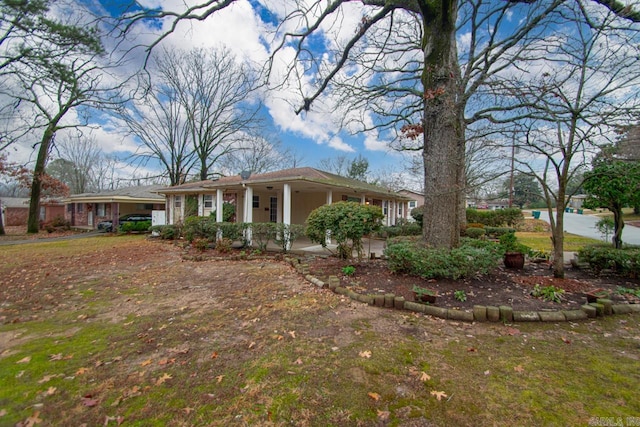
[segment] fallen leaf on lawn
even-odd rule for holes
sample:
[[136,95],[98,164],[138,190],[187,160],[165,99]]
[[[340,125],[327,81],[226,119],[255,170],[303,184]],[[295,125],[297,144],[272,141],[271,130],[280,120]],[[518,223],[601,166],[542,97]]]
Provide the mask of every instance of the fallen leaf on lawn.
[[218,356],[218,352],[214,351],[211,355],[211,359],[216,359]]
[[294,360],[294,364],[300,365],[303,364],[303,360],[302,362],[301,358],[298,358],[295,362]]
[[25,364],[30,362],[31,358],[31,356],[27,356],[23,358],[16,362],[18,364]]
[[89,371],[89,369],[87,368],[82,367],[78,369],[75,374],[78,376],[78,375],[82,375]]
[[55,387],[49,387],[45,393],[45,395],[50,396],[54,394],[56,392],[57,388]]
[[195,410],[193,409],[195,408],[185,407],[187,408],[183,408],[183,411],[188,415]]
[[7,413],[8,412],[4,409],[3,409],[1,410],[0,411],[0,417],[5,416]]
[[288,331],[288,333],[292,338],[296,338],[295,334],[297,333],[294,331]]
[[248,347],[249,349],[253,348],[256,344],[255,342],[251,342]]
[[172,348],[169,349],[169,352],[179,354],[187,354],[190,350],[190,348],[188,346],[184,345],[183,346]]
[[224,377],[224,375],[220,375],[216,377],[217,383],[223,382],[222,381]]
[[369,391],[368,396],[375,401],[378,401],[380,399],[380,395],[378,393],[372,392],[370,392]]
[[175,363],[176,358],[167,359],[169,358],[164,358],[158,361],[158,365],[163,366]]
[[469,347],[467,350],[467,352],[477,352],[477,349],[473,347]]
[[275,335],[271,337],[279,341],[283,340],[285,338],[281,335]]
[[564,337],[561,338],[564,343],[569,344],[571,343],[571,340],[568,339]]
[[157,379],[155,383],[156,385],[160,385],[167,381],[167,380],[172,379],[172,376],[166,373],[165,372],[162,376]]
[[62,360],[63,358],[62,352],[57,354],[52,354],[49,356],[49,360],[51,361],[55,361]]
[[490,375],[490,370],[486,370],[485,372],[484,370],[484,374],[485,376]]
[[371,351],[366,350],[366,351],[359,352],[359,356],[365,358],[370,358],[371,356]]
[[91,407],[95,406],[98,404],[98,400],[93,398],[91,395],[86,395],[81,398],[82,403],[84,406]]
[[32,427],[37,424],[41,423],[42,421],[43,420],[39,418],[40,411],[35,411],[34,414],[27,418],[23,424],[21,425],[24,427]]
[[16,373],[16,378],[20,378],[24,375],[25,371],[23,370],[21,371],[17,374]]
[[511,327],[507,327],[506,329],[506,333],[509,335],[513,336],[520,335],[520,330]]
[[522,365],[518,365],[514,367],[514,371],[519,372],[519,373],[524,372],[524,367],[523,369]]
[[390,412],[389,411],[385,411],[377,410],[377,415],[380,420],[388,420],[390,416]]
[[151,364],[152,362],[151,358],[146,360],[141,363],[141,366],[147,366]]
[[428,374],[423,371],[422,371],[420,375],[420,381],[421,381],[425,382],[430,380],[431,378]]
[[102,361],[98,360],[99,361],[96,361],[94,365],[95,367],[99,367],[103,365],[104,363]]
[[443,391],[438,391],[434,390],[430,392],[431,395],[436,397],[438,401],[441,401],[442,398],[444,398],[448,397],[446,393]]
[[42,384],[51,380],[51,379],[56,377],[56,375],[45,375],[42,379],[38,381],[38,384]]

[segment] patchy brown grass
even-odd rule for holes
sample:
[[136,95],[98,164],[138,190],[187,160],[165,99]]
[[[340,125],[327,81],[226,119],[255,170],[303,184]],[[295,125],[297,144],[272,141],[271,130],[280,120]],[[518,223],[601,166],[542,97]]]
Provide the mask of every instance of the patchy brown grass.
[[179,247],[130,235],[22,245],[0,248],[0,384],[0,424],[49,425],[275,425],[407,425],[497,425],[507,420],[514,425],[586,425],[592,417],[637,417],[640,412],[639,365],[640,317],[621,316],[575,324],[463,324],[359,304],[302,281],[289,266],[272,260],[183,262]]

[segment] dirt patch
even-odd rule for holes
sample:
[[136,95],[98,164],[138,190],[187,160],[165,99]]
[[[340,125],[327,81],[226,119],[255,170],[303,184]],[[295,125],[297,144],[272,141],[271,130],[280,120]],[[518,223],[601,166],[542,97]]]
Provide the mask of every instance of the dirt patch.
[[[350,262],[333,258],[314,257],[307,260],[312,275],[326,281],[331,274],[340,277],[342,285],[362,294],[382,294],[391,293],[410,301],[414,300],[412,289],[415,285],[436,291],[438,295],[435,305],[440,307],[470,309],[475,305],[493,306],[508,305],[517,310],[532,310],[537,311],[567,309],[576,309],[586,302],[585,292],[597,288],[602,288],[610,291],[612,299],[616,302],[638,302],[636,298],[621,295],[616,292],[619,287],[640,289],[640,280],[623,278],[610,275],[594,276],[590,270],[567,268],[565,279],[554,278],[548,264],[528,263],[523,270],[510,270],[500,267],[490,274],[471,279],[451,280],[428,280],[404,274],[395,274],[388,269],[385,261],[381,259]],[[547,301],[534,297],[530,294],[537,284],[541,287],[554,286],[565,291],[561,303]],[[348,265],[355,266],[355,273],[351,275],[342,274],[342,268]],[[463,291],[467,301],[456,299],[456,291]]]

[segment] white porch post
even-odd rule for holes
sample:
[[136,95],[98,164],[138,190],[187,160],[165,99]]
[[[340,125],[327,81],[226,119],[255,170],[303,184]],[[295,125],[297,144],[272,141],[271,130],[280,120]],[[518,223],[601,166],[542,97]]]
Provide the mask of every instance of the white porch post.
[[217,189],[216,192],[216,222],[223,222],[223,190],[221,189]]
[[361,197],[361,203],[362,205],[366,204],[366,197],[364,193]]
[[187,194],[181,195],[180,216],[180,221],[183,222],[184,222],[185,217],[184,212],[185,212],[186,198],[187,195],[185,195]]
[[389,211],[390,221],[390,226],[394,226],[396,222],[395,223],[396,211],[396,204],[395,200],[391,200],[393,201],[390,201]]
[[[285,226],[291,225],[291,188],[290,184],[285,183],[283,186],[283,223]],[[289,233],[286,229],[283,238],[286,242],[286,246],[287,250],[290,250],[291,244],[289,237]]]
[[198,199],[197,197],[198,205],[198,216],[200,216],[200,217],[204,215],[204,194],[198,194]]
[[[246,186],[245,189],[244,215],[244,223],[251,224],[253,220],[253,190],[251,186]],[[245,239],[249,246],[252,242],[252,232],[250,224],[245,231]]]
[[[168,195],[165,200],[165,209],[166,213],[165,216],[167,222],[168,220],[168,224],[173,224],[173,216],[174,196],[172,195]],[[106,213],[106,203],[105,205],[105,215]]]

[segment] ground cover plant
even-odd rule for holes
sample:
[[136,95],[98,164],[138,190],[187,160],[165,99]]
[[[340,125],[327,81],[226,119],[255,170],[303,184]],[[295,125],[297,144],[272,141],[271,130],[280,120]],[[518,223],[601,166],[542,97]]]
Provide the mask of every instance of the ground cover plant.
[[640,342],[640,315],[613,316],[602,320],[556,324],[466,324],[364,305],[307,283],[287,264],[266,259],[251,261],[187,261],[180,245],[134,236],[112,236],[1,247],[0,254],[0,425],[127,425],[131,426],[322,425],[496,425],[508,418],[513,425],[585,425],[599,417],[637,417],[640,412],[638,353]]

